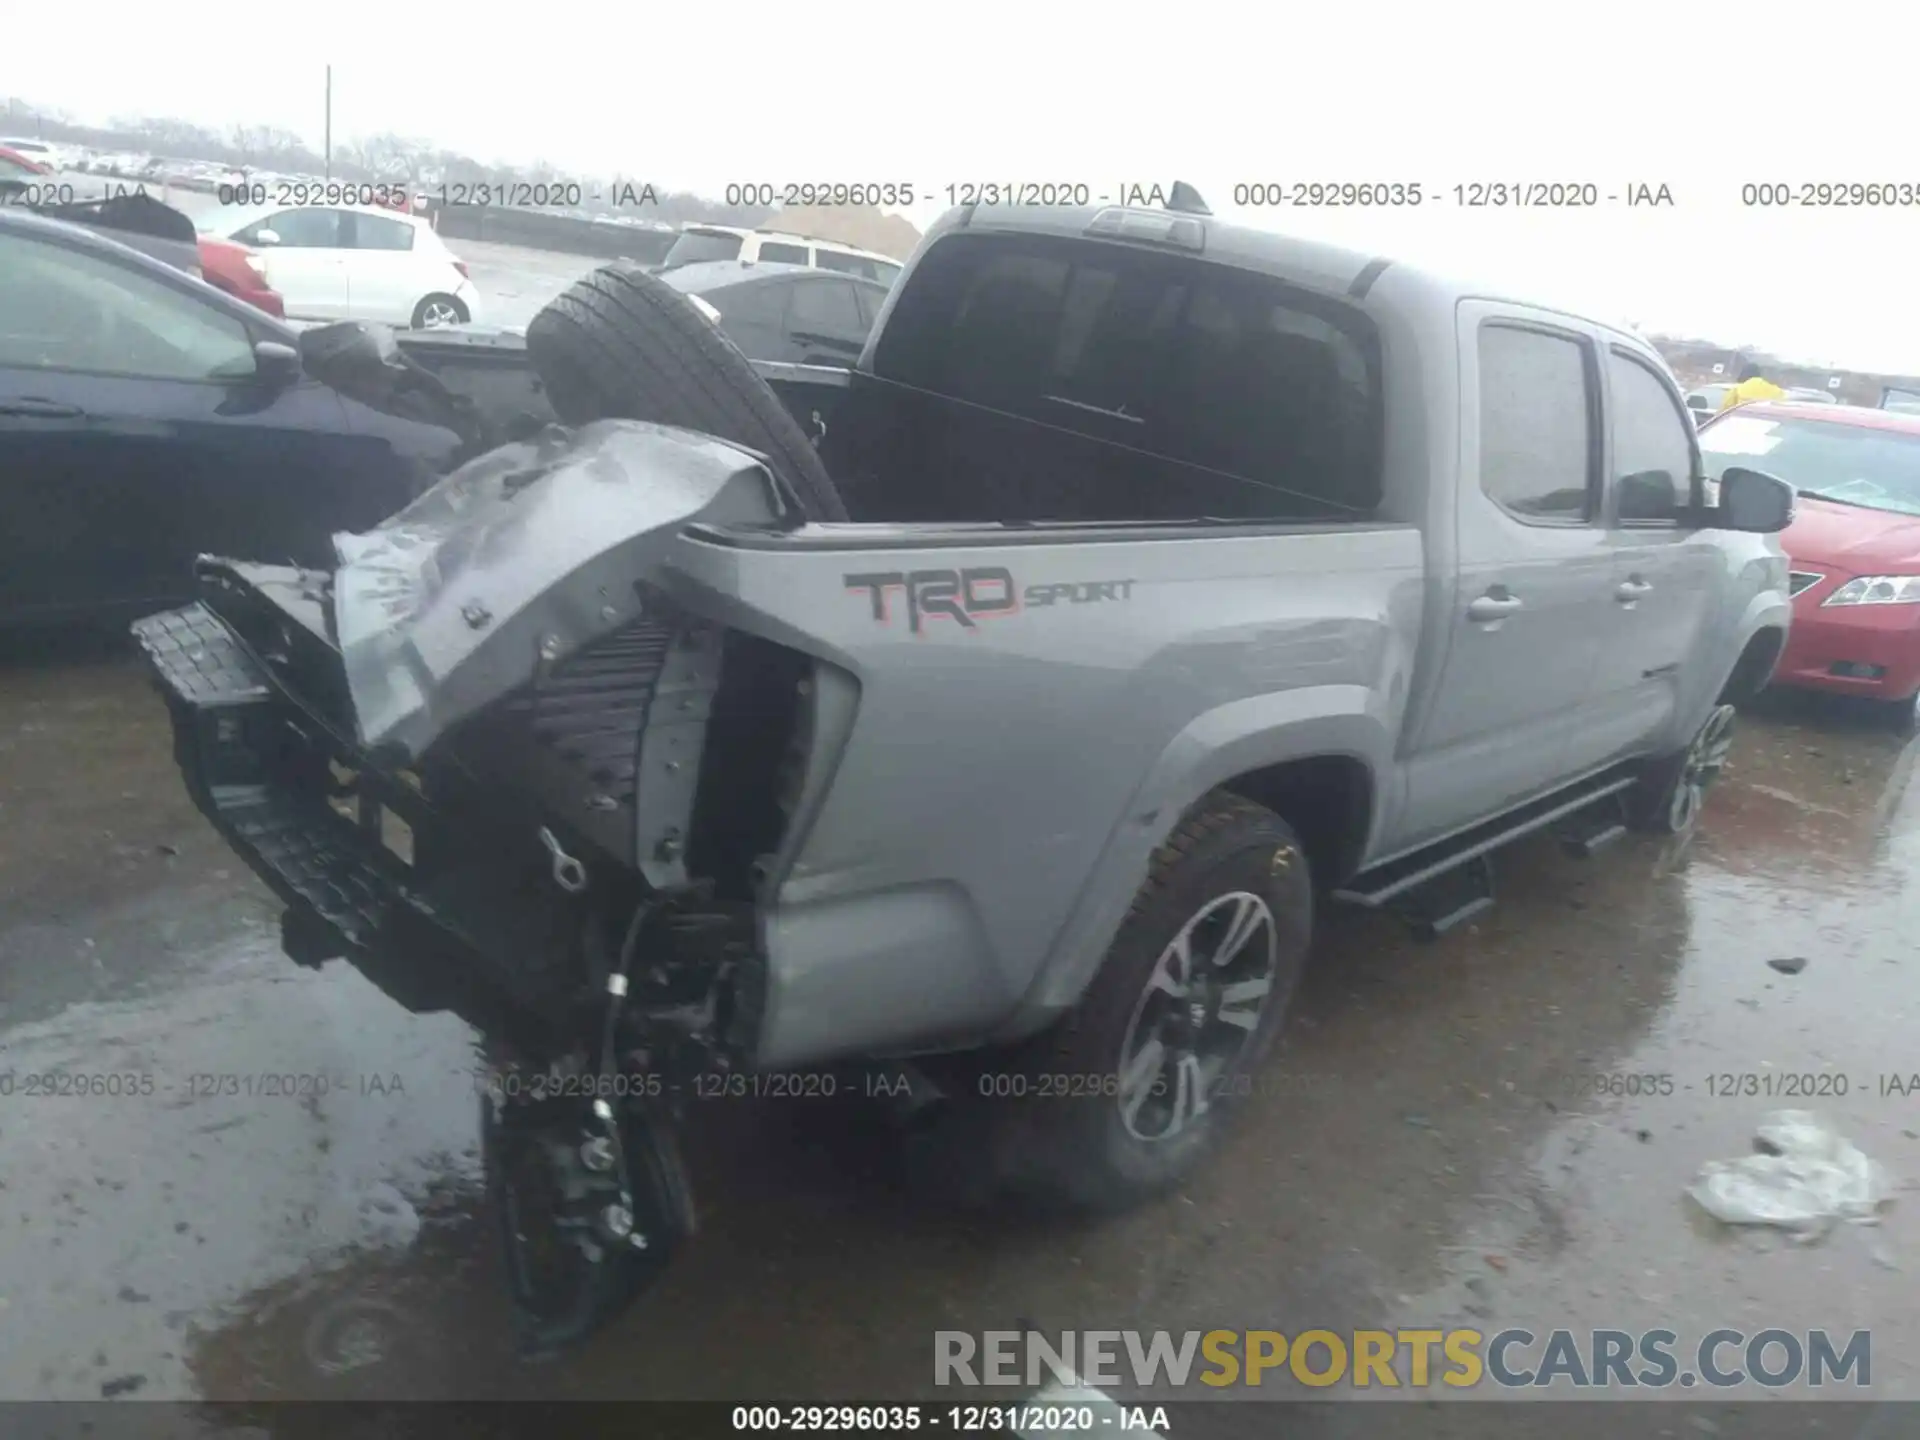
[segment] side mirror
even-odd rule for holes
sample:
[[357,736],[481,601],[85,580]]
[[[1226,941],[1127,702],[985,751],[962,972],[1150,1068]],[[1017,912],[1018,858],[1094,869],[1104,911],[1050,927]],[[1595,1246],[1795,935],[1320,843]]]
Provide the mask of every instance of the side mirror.
[[292,346],[276,341],[259,341],[252,347],[256,365],[255,378],[261,383],[272,386],[284,386],[290,384],[302,374],[301,354]]
[[1618,483],[1618,514],[1623,521],[1671,521],[1679,514],[1674,482],[1666,470],[1650,470],[1622,476]]
[[263,227],[255,229],[252,233],[252,243],[265,246],[271,246],[281,243],[281,238],[275,230]]
[[1785,530],[1793,520],[1795,495],[1793,488],[1781,479],[1761,471],[1735,466],[1726,469],[1720,477],[1718,504],[1711,513],[1711,523],[1717,528],[1750,533],[1771,534]]

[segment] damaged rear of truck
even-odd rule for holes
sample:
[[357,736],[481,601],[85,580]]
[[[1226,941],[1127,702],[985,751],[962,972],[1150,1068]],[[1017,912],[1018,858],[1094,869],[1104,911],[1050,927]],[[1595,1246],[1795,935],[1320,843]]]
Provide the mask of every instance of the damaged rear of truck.
[[537,1351],[576,1341],[646,1286],[695,1223],[675,1133],[698,1078],[894,1059],[964,1109],[982,1067],[1034,1077],[993,1119],[991,1151],[1011,1184],[1085,1204],[1119,1203],[1187,1174],[1276,1032],[1311,931],[1315,886],[1353,872],[1370,846],[1423,619],[1423,540],[1413,517],[1381,518],[1381,344],[1362,303],[1363,259],[1306,244],[1212,232],[1197,212],[1049,211],[950,214],[921,244],[853,374],[776,377],[784,411],[699,313],[647,276],[614,268],[584,280],[528,333],[535,383],[553,409],[463,464],[375,531],[338,537],[332,574],[203,557],[197,602],[135,627],[171,706],[179,762],[198,804],[285,904],[283,945],[303,965],[344,956],[409,1008],[459,1012],[489,1047],[483,1133],[524,1344]]

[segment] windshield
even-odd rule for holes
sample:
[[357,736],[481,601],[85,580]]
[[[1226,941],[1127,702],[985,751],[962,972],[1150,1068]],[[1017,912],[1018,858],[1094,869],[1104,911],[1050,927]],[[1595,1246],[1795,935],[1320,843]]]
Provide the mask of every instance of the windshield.
[[725,232],[689,229],[682,232],[669,249],[663,261],[663,267],[668,268],[704,261],[721,261],[737,259],[742,246],[742,236]]
[[1805,495],[1904,514],[1920,514],[1920,434],[1820,421],[1770,418],[1735,414],[1701,432],[1700,445],[1708,477],[1716,482],[1729,465],[1751,466],[1781,478]]

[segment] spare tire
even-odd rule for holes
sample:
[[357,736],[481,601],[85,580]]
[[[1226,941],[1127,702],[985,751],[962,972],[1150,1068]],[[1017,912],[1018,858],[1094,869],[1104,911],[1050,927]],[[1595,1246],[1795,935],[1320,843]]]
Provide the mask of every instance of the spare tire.
[[575,283],[536,314],[526,330],[527,350],[557,416],[570,426],[613,417],[668,424],[709,433],[761,453],[810,521],[846,521],[846,508],[805,432],[734,344],[681,293],[628,262],[602,267]]

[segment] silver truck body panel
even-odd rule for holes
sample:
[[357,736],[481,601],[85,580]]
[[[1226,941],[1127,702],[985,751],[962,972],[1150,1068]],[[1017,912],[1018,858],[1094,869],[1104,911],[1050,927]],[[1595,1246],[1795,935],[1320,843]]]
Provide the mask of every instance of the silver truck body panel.
[[[1420,537],[1410,527],[1300,527],[1225,539],[1202,529],[1150,539],[1091,542],[1041,533],[1018,545],[989,529],[921,545],[879,527],[818,527],[781,540],[733,546],[693,537],[674,551],[653,582],[693,611],[806,651],[845,675],[858,693],[858,715],[837,754],[815,756],[835,777],[763,902],[769,993],[759,1055],[763,1063],[973,1040],[1031,1002],[1036,1016],[1072,1002],[1137,888],[1152,849],[1185,807],[1234,774],[1311,754],[1348,753],[1384,769],[1406,691],[1420,619]],[[889,589],[885,619],[876,618],[872,590],[850,577],[1005,571],[1018,606],[962,624],[942,614],[910,616],[904,586]],[[832,531],[866,531],[855,549]]]

